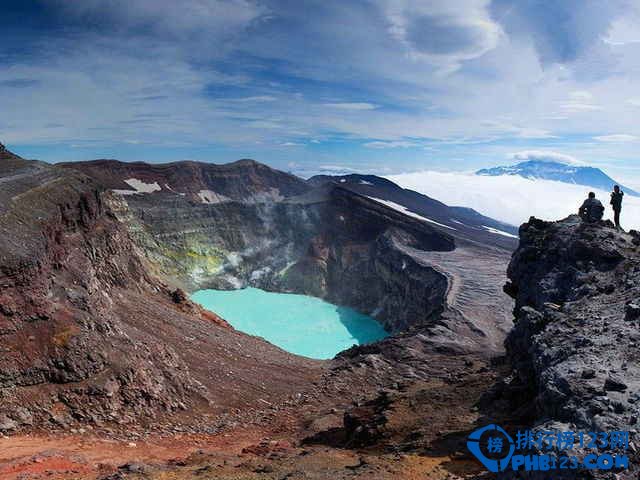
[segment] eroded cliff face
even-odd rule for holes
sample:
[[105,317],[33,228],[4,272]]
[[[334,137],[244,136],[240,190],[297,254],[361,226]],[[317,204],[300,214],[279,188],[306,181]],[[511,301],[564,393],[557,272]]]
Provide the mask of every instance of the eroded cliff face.
[[[126,228],[108,207],[113,195],[80,173],[22,159],[5,151],[0,152],[0,288],[0,431],[11,431],[25,426],[67,425],[76,421],[97,424],[148,420],[204,405],[211,411],[253,405],[252,395],[264,395],[264,381],[275,398],[286,397],[293,382],[305,384],[318,372],[316,364],[289,355],[261,340],[234,332],[222,319],[197,307],[153,275]],[[228,373],[238,368],[234,379]],[[185,343],[195,347],[185,351]]]
[[[311,187],[300,179],[253,162],[244,161],[224,166],[206,166],[206,173],[198,183],[180,184],[173,179],[195,169],[191,163],[151,167],[144,171],[139,164],[130,165],[107,162],[89,162],[64,166],[82,170],[98,179],[109,176],[108,187],[122,186],[114,179],[138,175],[133,185],[165,185],[161,190],[131,194],[120,191],[110,205],[120,220],[127,225],[136,243],[161,274],[169,277],[189,291],[205,288],[239,288],[250,285],[267,290],[308,294],[357,309],[378,319],[392,332],[430,324],[446,305],[447,277],[434,269],[417,262],[403,247],[411,247],[423,251],[452,251],[455,247],[454,239],[424,222],[404,215],[357,193],[334,184]],[[204,197],[192,195],[195,190],[210,192]],[[244,188],[233,187],[233,183],[242,183]]]
[[[510,280],[505,289],[516,299],[516,324],[506,340],[507,352],[515,370],[510,386],[514,408],[538,428],[563,425],[565,430],[606,432],[615,431],[631,431],[632,441],[637,444],[640,393],[639,343],[640,297],[640,236],[637,232],[624,233],[617,231],[610,222],[588,224],[573,216],[558,222],[546,222],[533,218],[520,229],[521,243],[514,255],[508,271]],[[636,449],[631,449],[631,470],[623,475],[632,475],[637,469]],[[580,478],[588,478],[589,472],[579,472]]]

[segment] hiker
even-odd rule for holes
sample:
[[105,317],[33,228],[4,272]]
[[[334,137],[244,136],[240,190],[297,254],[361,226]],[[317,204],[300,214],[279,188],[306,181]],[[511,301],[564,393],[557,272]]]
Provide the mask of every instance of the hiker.
[[595,222],[601,220],[603,216],[605,208],[600,201],[595,198],[595,192],[590,192],[587,199],[583,203],[579,210],[578,214],[582,219],[583,221],[590,222]]
[[614,219],[616,228],[621,229],[620,222],[620,215],[622,206],[622,202],[624,193],[617,184],[615,185],[612,193],[611,194],[611,199],[610,203],[614,211]]

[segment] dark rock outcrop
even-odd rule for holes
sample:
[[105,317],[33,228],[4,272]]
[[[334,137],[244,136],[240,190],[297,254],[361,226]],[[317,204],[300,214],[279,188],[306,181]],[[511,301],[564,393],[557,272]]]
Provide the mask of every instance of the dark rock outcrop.
[[640,379],[639,354],[640,330],[633,306],[640,296],[640,253],[635,241],[637,233],[626,234],[618,231],[608,222],[588,224],[573,216],[558,222],[546,222],[533,218],[520,229],[521,241],[509,267],[510,284],[505,288],[516,300],[516,324],[506,341],[506,348],[514,370],[512,390],[529,392],[520,399],[528,399],[533,407],[531,420],[540,430],[550,425],[564,425],[566,430],[598,432],[631,431],[632,442],[636,443]]

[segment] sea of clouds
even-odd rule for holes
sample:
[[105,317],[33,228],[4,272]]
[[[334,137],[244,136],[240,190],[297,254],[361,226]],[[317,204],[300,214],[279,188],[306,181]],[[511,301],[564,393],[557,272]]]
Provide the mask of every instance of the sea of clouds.
[[[390,180],[405,188],[414,190],[452,206],[461,206],[470,207],[485,215],[501,221],[515,225],[520,225],[532,216],[546,220],[558,220],[576,212],[591,189],[584,186],[544,180],[531,180],[516,176],[479,176],[472,173],[447,173],[431,171],[423,171],[386,176]],[[640,198],[625,195],[621,222],[624,229],[640,229]],[[605,219],[613,219],[613,213],[609,205],[610,193],[599,190],[594,190],[597,196],[606,207]]]

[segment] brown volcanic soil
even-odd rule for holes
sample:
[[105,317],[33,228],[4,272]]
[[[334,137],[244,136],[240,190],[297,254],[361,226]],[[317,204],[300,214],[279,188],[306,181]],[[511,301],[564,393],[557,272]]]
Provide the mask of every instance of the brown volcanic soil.
[[46,478],[55,479],[184,479],[205,478],[228,479],[315,479],[361,479],[414,479],[477,478],[482,472],[481,466],[467,456],[464,444],[468,431],[482,418],[474,404],[496,375],[479,359],[453,358],[434,355],[431,360],[439,365],[440,374],[431,380],[405,383],[384,391],[385,402],[380,403],[378,395],[372,405],[387,405],[379,410],[386,420],[385,434],[372,446],[351,444],[341,429],[343,408],[366,419],[369,402],[354,400],[370,393],[364,384],[358,384],[358,376],[350,376],[347,382],[352,387],[350,406],[344,406],[345,397],[334,391],[345,379],[326,385],[317,396],[310,396],[306,404],[280,410],[264,425],[247,425],[226,429],[214,435],[200,434],[148,434],[138,439],[125,438],[117,433],[109,435],[92,432],[65,434],[26,435],[0,439],[0,478],[8,480]]

